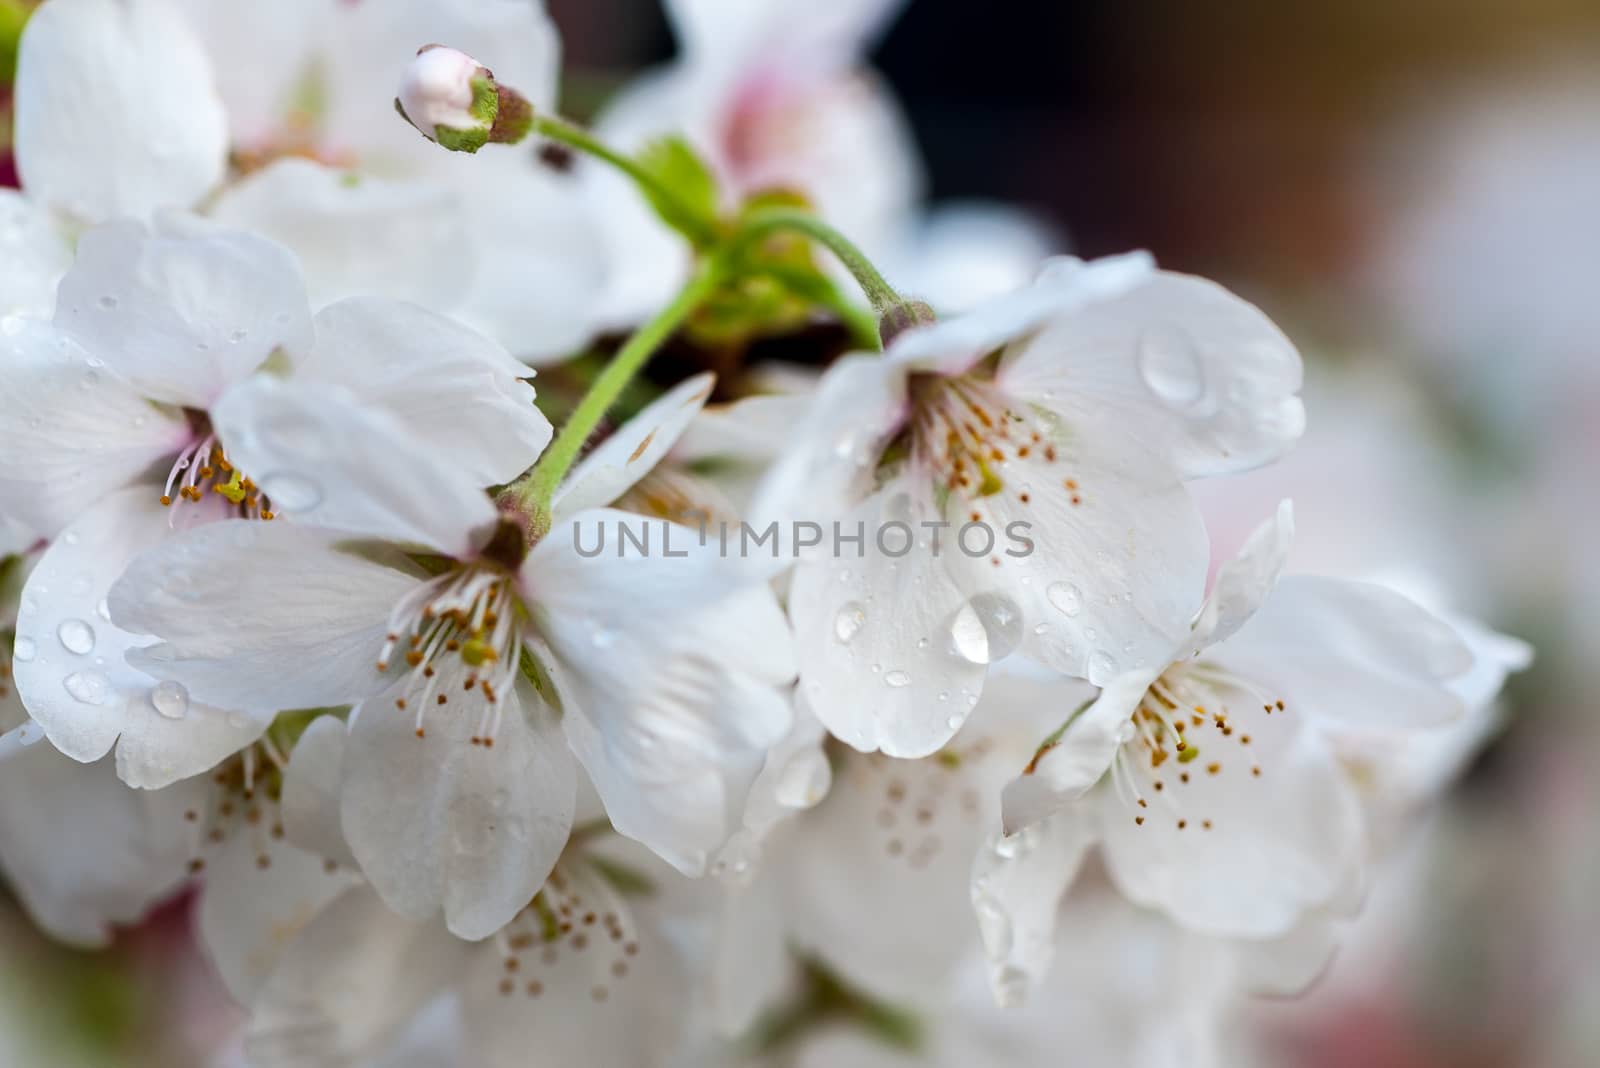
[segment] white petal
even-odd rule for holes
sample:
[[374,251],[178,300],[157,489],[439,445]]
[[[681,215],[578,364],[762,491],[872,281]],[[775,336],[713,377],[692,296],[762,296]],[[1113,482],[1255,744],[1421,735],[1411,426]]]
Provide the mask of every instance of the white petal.
[[712,390],[715,376],[705,373],[688,378],[645,408],[576,464],[552,500],[553,518],[559,522],[585,509],[609,506],[659,463],[701,411]]
[[905,369],[878,356],[848,356],[831,365],[811,398],[809,411],[793,430],[779,460],[771,467],[749,511],[752,524],[799,519],[825,523],[841,517],[870,491],[877,461],[888,440],[903,424],[907,410]]
[[419,921],[396,915],[370,890],[358,887],[347,890],[319,914],[283,953],[276,970],[254,1001],[245,1041],[251,1063],[266,1068],[336,1068],[361,1064],[384,1048],[422,1005],[451,985],[476,948],[454,937],[434,920]]
[[[569,742],[603,800],[607,816],[616,831],[640,842],[688,876],[705,873],[710,859],[741,826],[747,796],[764,760],[766,747],[788,726],[789,701],[775,689],[726,670],[703,651],[686,650],[654,664],[646,687],[572,687],[573,700],[564,708],[563,726]],[[584,713],[587,707],[602,710],[594,719]],[[619,664],[618,675],[635,673]]]
[[[1277,458],[1291,446],[1304,430],[1304,412],[1300,400],[1301,360],[1293,345],[1260,311],[1207,280],[1166,272],[1150,272],[1113,293],[1087,295],[1068,285],[1072,307],[1006,352],[998,377],[1002,386],[1058,412],[1064,418],[1116,433],[1129,426],[1140,426],[1142,439],[1185,478],[1249,469]],[[1084,265],[1077,274],[1086,285],[1106,261]]]
[[[602,555],[585,561],[570,550],[567,530],[558,526],[529,556],[523,583],[536,599],[533,613],[559,667],[567,734],[604,800],[612,823],[688,874],[703,871],[709,857],[741,826],[745,798],[769,748],[785,736],[791,724],[790,703],[777,689],[794,678],[789,626],[765,583],[740,580],[712,546],[697,547],[694,532],[673,526],[687,558]],[[664,526],[616,512],[590,511],[570,521],[587,527],[628,523],[660,533]],[[622,616],[609,608],[626,600],[634,609]]]
[[[1195,503],[1166,466],[1125,436],[1101,438],[1090,429],[1068,424],[1054,447],[1005,462],[1001,491],[974,500],[952,493],[945,512],[960,551],[946,556],[959,584],[974,594],[1003,595],[1021,611],[1023,651],[1054,669],[1100,685],[1121,672],[1161,666],[1172,659],[1201,603],[1209,557],[1205,527]],[[971,522],[986,523],[995,538],[992,551],[973,557],[965,546],[982,549],[988,540],[980,530],[960,541],[960,528]]]
[[1063,894],[1072,883],[1095,836],[1090,822],[1077,813],[1067,813],[1009,836],[993,836],[979,851],[973,865],[971,894],[996,996],[1004,1003],[1014,1004],[1048,974],[1056,949],[1056,920]]
[[[608,329],[631,328],[663,307],[688,277],[694,254],[682,237],[664,225],[633,183],[607,166],[589,166],[585,160],[578,171],[588,209],[601,228],[602,250],[612,266],[596,314],[597,323]],[[706,103],[696,95],[700,88],[678,68],[647,72],[616,94],[595,122],[596,137],[622,150],[637,150],[656,137],[672,132],[686,136],[704,152],[707,139],[693,128]]]
[[187,699],[164,702],[168,713],[159,712],[151,699],[158,681],[127,662],[125,656],[146,641],[111,624],[105,606],[110,587],[133,556],[170,536],[169,516],[150,489],[136,486],[106,497],[65,529],[40,560],[25,588],[17,625],[16,686],[30,712],[58,748],[77,761],[96,761],[116,745],[118,774],[130,785],[154,789],[204,771],[259,736],[271,716],[256,718]]
[[279,710],[339,705],[363,699],[386,685],[376,668],[392,606],[418,582],[408,573],[340,549],[341,533],[283,522],[231,519],[178,534],[133,559],[109,596],[110,617],[129,632],[153,635],[162,641],[129,653],[130,664],[152,675],[182,684],[191,698],[269,719]]
[[63,755],[48,744],[35,744],[8,754],[0,763],[0,866],[32,919],[54,937],[81,946],[105,945],[114,925],[136,923],[150,907],[174,891],[187,874],[188,828],[181,816],[189,793],[181,786],[153,792],[133,790],[118,780],[112,759],[84,765]]
[[362,404],[358,398],[341,388],[258,378],[232,390],[212,412],[214,426],[236,466],[249,472],[277,510],[298,520],[359,535],[423,546],[456,558],[468,557],[476,546],[475,534],[485,534],[495,521],[496,510],[477,484],[436,456],[392,414]]
[[16,157],[19,174],[28,193],[85,222],[121,215],[143,215],[159,205],[192,205],[223,178],[228,143],[226,119],[202,45],[165,0],[60,0],[40,9],[27,24],[19,49],[16,88]]
[[1086,263],[1071,257],[1058,257],[1047,262],[1033,285],[982,304],[964,314],[904,333],[886,352],[891,360],[922,370],[951,374],[964,372],[981,359],[1017,341],[1029,338],[1052,319],[1065,319],[1078,312],[1087,302],[1119,294],[1149,276],[1154,264],[1145,253],[1133,253]]
[[1327,973],[1337,952],[1339,932],[1331,917],[1313,913],[1286,935],[1266,941],[1240,941],[1233,943],[1240,983],[1252,994],[1288,997],[1300,995]]
[[807,64],[826,66],[853,63],[862,57],[875,36],[896,16],[906,0],[842,0],[815,12],[803,12],[779,0],[669,0],[665,7],[680,42],[695,61],[703,63],[724,62],[739,66],[777,62],[792,63],[804,71]]
[[302,263],[312,303],[317,306],[361,294],[381,294],[446,310],[455,306],[470,293],[475,269],[462,197],[452,188],[433,181],[399,180],[327,166],[297,157],[280,160],[226,188],[209,214],[220,222],[258,233],[292,248]]
[[972,775],[982,755],[959,740],[949,749],[951,759],[906,761],[850,753],[836,766],[832,791],[822,803],[783,829],[769,843],[765,863],[773,863],[787,912],[791,942],[802,951],[815,954],[846,981],[889,1001],[921,1003],[946,996],[952,967],[978,946],[968,889],[973,858],[994,817],[984,777]]
[[[0,408],[0,511],[43,535],[52,535],[96,501],[139,478],[162,458],[174,456],[192,436],[186,421],[176,410],[151,404],[125,382],[103,369],[104,362],[48,323],[13,321],[17,331],[0,330],[0,392],[8,399]],[[161,491],[152,486],[147,490],[153,501]]]
[[[935,556],[919,523],[932,520],[909,504],[904,482],[892,482],[843,522],[848,533],[864,522],[867,544],[863,560],[848,547],[798,566],[791,587],[789,609],[795,625],[802,693],[821,721],[840,739],[865,752],[880,749],[891,756],[920,757],[938,750],[961,727],[981,694],[988,663],[1002,654],[990,648],[988,626],[948,575],[945,556]],[[886,522],[909,522],[917,541],[901,559],[881,552],[876,535]],[[888,549],[899,550],[905,534],[893,529],[884,536]]]
[[342,386],[405,424],[418,445],[480,486],[511,481],[532,465],[551,438],[550,422],[534,405],[534,390],[526,381],[533,373],[492,340],[422,307],[369,296],[343,301],[321,310],[315,318],[316,347],[311,359],[300,364],[295,377]]
[[537,364],[570,357],[594,336],[609,276],[617,263],[606,257],[599,228],[586,197],[573,176],[551,174],[522,158],[494,161],[464,158],[450,161],[470,168],[458,182],[465,198],[466,223],[476,261],[471,287],[452,313],[500,341],[520,357]]
[[347,725],[336,716],[326,715],[313,720],[296,743],[283,778],[281,805],[286,839],[294,846],[355,870],[358,865],[343,836],[341,810],[344,756],[347,740]]
[[[1197,757],[1186,764],[1149,769],[1140,791],[1148,804],[1140,809],[1107,784],[1092,799],[1101,815],[1102,846],[1112,880],[1134,902],[1163,910],[1183,926],[1206,935],[1263,939],[1284,936],[1308,913],[1337,901],[1364,862],[1365,842],[1359,807],[1335,760],[1316,733],[1294,719],[1294,712],[1268,714],[1258,705],[1230,706],[1231,735],[1197,727],[1185,735]],[[1157,792],[1149,784],[1151,777],[1164,782],[1166,788]]]
[[1222,565],[1190,636],[1190,646],[1197,652],[1207,646],[1226,640],[1252,617],[1276,584],[1289,556],[1294,530],[1292,503],[1285,499],[1279,505],[1275,516],[1256,529],[1234,558]]
[[[673,947],[647,918],[644,905],[634,910],[633,955],[623,952],[598,928],[547,948],[554,958],[547,961],[546,950],[532,949],[522,954],[518,972],[507,972],[500,954],[481,946],[462,979],[461,994],[467,1046],[460,1054],[462,1062],[485,1068],[523,1068],[530,1064],[530,1051],[537,1050],[538,1061],[552,1065],[657,1066],[676,1063],[671,1056],[687,1025],[690,985],[674,958]],[[617,963],[625,970],[619,975],[611,969]]]
[[[575,786],[571,759],[552,713],[527,684],[520,682],[514,695],[507,695],[503,723],[492,747],[468,743],[479,734],[479,710],[472,701],[428,710],[425,738],[415,735],[413,713],[397,711],[388,695],[363,704],[354,715],[346,757],[342,820],[345,834],[364,871],[387,904],[403,914],[423,919],[443,907],[448,928],[463,939],[482,939],[495,932],[523,908],[543,884],[566,841],[571,826]],[[459,693],[464,671],[441,670],[441,692]]]
[[13,315],[48,319],[54,310],[57,283],[72,263],[71,248],[50,213],[13,190],[0,189],[0,320]]
[[1015,833],[1050,816],[1087,792],[1106,774],[1116,755],[1123,732],[1158,671],[1130,672],[1109,680],[1094,702],[1071,719],[1059,736],[1045,740],[1025,771],[1005,787],[1003,798],[1003,825],[1007,833]]
[[280,348],[292,355],[310,347],[310,310],[298,266],[287,249],[259,237],[195,221],[166,216],[154,229],[125,220],[92,229],[78,242],[76,262],[61,282],[55,321],[109,367],[152,400],[205,409]]
[[198,931],[209,958],[230,993],[239,1004],[250,1005],[302,928],[313,920],[335,897],[361,881],[352,868],[327,869],[323,857],[273,839],[269,831],[258,826],[250,833],[237,825],[224,844],[209,854],[197,911]]
[[1290,576],[1282,579],[1254,616],[1233,638],[1208,650],[1206,657],[1215,659],[1289,704],[1289,714],[1335,725],[1394,727],[1432,726],[1451,722],[1461,716],[1465,704],[1450,685],[1472,667],[1474,657],[1455,630],[1402,596],[1381,586],[1310,576]]

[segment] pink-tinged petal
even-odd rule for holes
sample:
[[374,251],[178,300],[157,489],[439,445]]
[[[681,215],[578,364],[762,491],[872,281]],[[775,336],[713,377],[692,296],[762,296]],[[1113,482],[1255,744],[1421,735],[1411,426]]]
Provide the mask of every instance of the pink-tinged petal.
[[186,207],[196,203],[223,178],[228,147],[227,121],[202,44],[167,0],[55,0],[36,11],[24,31],[17,58],[15,155],[21,182],[30,195],[85,223],[126,215],[142,216],[163,204]]
[[364,699],[386,686],[376,666],[386,637],[389,612],[418,582],[400,558],[381,562],[348,549],[340,532],[276,521],[231,519],[176,534],[132,559],[108,595],[110,618],[128,632],[152,636],[159,641],[129,652],[129,663],[154,676],[181,684],[192,699],[269,718],[279,710],[335,706]]
[[578,462],[557,492],[551,506],[556,521],[567,519],[581,511],[611,505],[662,460],[701,411],[714,386],[714,375],[706,373],[689,378],[650,404]]
[[[414,711],[400,711],[388,695],[360,705],[353,718],[346,756],[342,819],[345,835],[365,874],[388,905],[404,915],[425,919],[443,909],[447,928],[460,937],[475,941],[490,936],[517,914],[543,885],[567,840],[573,817],[575,778],[572,760],[553,713],[524,681],[506,698],[501,724],[491,746],[471,742],[481,733],[481,699],[460,699],[425,710],[423,737],[416,733]],[[440,694],[462,694],[465,666],[441,669]]]
[[[191,431],[180,412],[152,404],[105,366],[104,361],[49,324],[12,319],[0,333],[0,390],[8,400],[0,409],[0,511],[42,536],[53,535],[99,500],[137,480],[166,457],[173,457],[191,439]],[[151,485],[146,491],[154,501],[160,489]]]
[[129,662],[129,655],[149,642],[112,624],[106,597],[131,558],[171,537],[170,511],[162,507],[150,489],[134,486],[106,497],[65,529],[44,554],[25,585],[17,623],[14,668],[15,684],[29,711],[58,749],[83,763],[99,760],[115,746],[118,775],[129,785],[154,789],[208,770],[225,757],[258,738],[271,718],[212,706],[158,681]]
[[292,357],[310,347],[310,311],[299,267],[287,249],[260,237],[177,216],[165,216],[152,227],[125,220],[100,226],[81,237],[73,267],[62,280],[54,319],[60,328],[74,336],[93,356],[152,400],[204,410],[280,349]]
[[358,397],[343,388],[260,377],[230,391],[211,413],[218,436],[236,466],[248,472],[279,512],[297,521],[402,544],[420,546],[457,558],[469,557],[497,520],[495,509],[476,481],[458,471],[429,449],[420,435],[390,413],[364,404]]

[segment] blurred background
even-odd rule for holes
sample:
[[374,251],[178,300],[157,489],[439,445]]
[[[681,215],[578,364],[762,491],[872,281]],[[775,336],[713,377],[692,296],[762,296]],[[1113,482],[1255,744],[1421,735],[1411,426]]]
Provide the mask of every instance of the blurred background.
[[[1083,257],[1147,247],[1164,266],[1214,277],[1259,303],[1299,344],[1310,365],[1306,446],[1281,469],[1216,489],[1209,498],[1220,553],[1230,551],[1281,493],[1296,496],[1303,538],[1295,563],[1303,569],[1398,575],[1537,647],[1537,663],[1510,683],[1503,722],[1440,806],[1396,828],[1388,869],[1348,950],[1312,997],[1252,1012],[1252,1056],[1264,1064],[1388,1068],[1592,1065],[1600,1058],[1600,479],[1600,7],[1591,0],[1349,0],[1284,4],[1262,0],[1078,4],[1028,0],[984,7],[954,0],[912,0],[878,43],[871,60],[896,93],[924,158],[931,199],[994,199],[1025,208]],[[78,954],[46,944],[12,906],[0,924],[0,1064],[191,1063],[228,1035],[233,1011],[208,988],[177,902],[101,955]],[[634,72],[671,58],[672,34],[655,0],[549,0],[566,42],[569,111],[585,117]],[[44,1059],[25,1045],[41,1024],[78,1044]]]

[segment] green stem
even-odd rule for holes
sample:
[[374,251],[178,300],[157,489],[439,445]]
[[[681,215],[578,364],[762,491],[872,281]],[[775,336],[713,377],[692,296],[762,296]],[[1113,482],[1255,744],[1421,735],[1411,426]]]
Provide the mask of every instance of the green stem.
[[781,265],[768,265],[763,270],[795,294],[833,313],[851,334],[854,344],[865,350],[876,351],[881,348],[878,320],[871,312],[843,294],[830,278],[813,271],[793,270]]
[[502,492],[501,500],[528,514],[532,527],[530,533],[535,539],[549,530],[550,503],[558,486],[575,462],[583,446],[638,371],[722,282],[722,260],[717,257],[708,258],[670,304],[635,332],[601,372],[546,451],[531,470]]
[[754,211],[744,219],[731,245],[734,252],[773,234],[787,231],[802,234],[822,245],[835,255],[851,273],[876,312],[881,313],[891,306],[901,303],[900,297],[855,244],[818,217],[805,211],[775,208]]
[[[641,188],[649,190],[654,197],[676,203],[682,203],[679,193],[628,155],[614,150],[577,125],[553,116],[539,114],[534,117],[532,132],[566,145],[602,161],[622,172]],[[708,231],[693,236],[696,241],[706,245],[714,242],[717,235]],[[693,218],[696,211],[686,206],[682,214],[686,218]]]

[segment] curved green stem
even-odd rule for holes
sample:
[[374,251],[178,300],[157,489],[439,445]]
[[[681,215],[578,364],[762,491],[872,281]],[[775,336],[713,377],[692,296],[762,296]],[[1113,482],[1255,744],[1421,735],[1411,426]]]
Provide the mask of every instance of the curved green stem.
[[[580,126],[553,116],[539,114],[534,117],[532,128],[533,132],[577,150],[602,161],[622,172],[636,184],[656,198],[676,203],[681,201],[678,192],[630,156],[612,149]],[[695,240],[705,243],[714,242],[716,235],[709,231],[694,235]],[[691,218],[694,212],[686,207],[684,215]]]
[[722,259],[714,257],[707,259],[673,301],[657,315],[638,329],[610,360],[534,467],[502,492],[501,499],[526,514],[532,525],[530,533],[535,539],[549,530],[550,504],[556,490],[595,429],[635,375],[723,280]]
[[854,243],[815,215],[799,210],[775,208],[754,211],[745,218],[733,240],[731,249],[735,253],[749,245],[773,234],[787,231],[801,234],[824,246],[840,260],[856,280],[876,312],[881,313],[891,306],[901,303],[901,298]]

